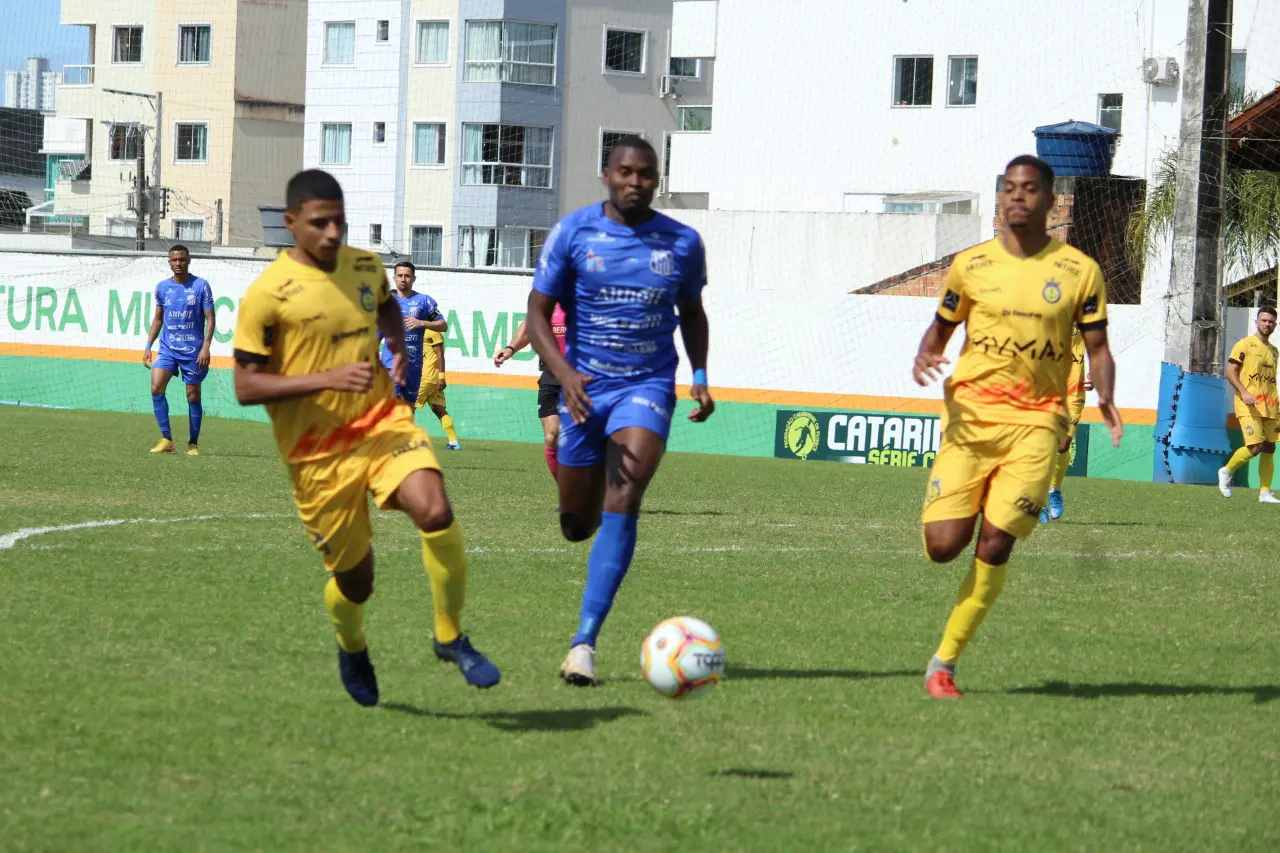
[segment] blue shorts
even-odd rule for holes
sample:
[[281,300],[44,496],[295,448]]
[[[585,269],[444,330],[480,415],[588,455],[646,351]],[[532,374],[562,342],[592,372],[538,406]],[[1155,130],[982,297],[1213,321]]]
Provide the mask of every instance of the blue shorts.
[[559,464],[568,467],[591,467],[603,461],[607,437],[619,431],[631,427],[642,427],[656,434],[665,442],[668,438],[676,399],[674,377],[649,377],[637,381],[597,380],[587,385],[586,390],[593,403],[593,414],[583,425],[575,424],[562,400],[558,408],[561,426],[557,456]]
[[177,355],[164,348],[160,348],[152,366],[166,371],[171,374],[180,376],[185,385],[200,385],[207,376],[209,368],[199,369],[195,355],[189,357]]
[[406,402],[411,406],[415,406],[417,401],[418,393],[421,383],[421,364],[415,366],[411,363],[406,369],[405,385],[395,384],[395,395]]

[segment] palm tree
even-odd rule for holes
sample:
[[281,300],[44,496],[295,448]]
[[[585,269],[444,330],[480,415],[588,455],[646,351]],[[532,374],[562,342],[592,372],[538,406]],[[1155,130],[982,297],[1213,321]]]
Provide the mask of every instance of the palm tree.
[[[1249,275],[1276,267],[1280,248],[1280,172],[1228,167],[1226,178],[1226,202],[1223,247],[1225,268]],[[1161,246],[1172,234],[1175,209],[1178,153],[1174,147],[1161,152],[1147,187],[1145,205],[1132,214],[1126,228],[1127,243],[1132,261],[1138,268],[1157,255]],[[1258,96],[1233,90],[1230,97],[1228,114],[1233,117],[1258,100]],[[1250,279],[1256,283],[1259,276],[1252,275]]]

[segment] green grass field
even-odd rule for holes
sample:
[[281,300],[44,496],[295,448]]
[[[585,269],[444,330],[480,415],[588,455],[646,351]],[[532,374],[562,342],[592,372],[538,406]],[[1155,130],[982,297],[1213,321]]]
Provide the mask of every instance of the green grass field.
[[[385,705],[361,710],[340,689],[321,593],[324,572],[293,514],[286,477],[264,425],[207,419],[201,458],[147,455],[155,426],[144,416],[0,408],[0,532],[109,519],[165,519],[28,536],[0,553],[0,849],[7,851],[705,850],[709,851],[978,850],[1274,850],[1280,847],[1280,576],[1273,545],[1278,514],[1244,489],[1228,504],[1213,489],[1069,480],[1067,516],[1020,547],[1004,595],[959,667],[962,703],[929,702],[921,679],[965,566],[932,566],[919,553],[918,508],[925,472],[760,459],[670,455],[648,497],[636,560],[600,644],[601,688],[584,691],[560,685],[555,673],[575,624],[588,547],[559,539],[553,490],[537,445],[471,443],[442,461],[473,554],[467,630],[504,670],[501,686],[477,692],[430,656],[431,605],[414,532],[402,515],[375,515],[379,578],[368,624]],[[639,679],[639,640],[661,618],[688,613],[708,620],[726,639],[728,678],[711,696],[683,704],[663,699]]]

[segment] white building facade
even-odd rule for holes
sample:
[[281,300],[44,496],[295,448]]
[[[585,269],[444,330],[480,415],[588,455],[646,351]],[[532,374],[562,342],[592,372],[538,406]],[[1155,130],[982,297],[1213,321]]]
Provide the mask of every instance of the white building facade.
[[42,57],[32,57],[27,59],[27,66],[23,69],[9,70],[5,71],[5,99],[3,106],[51,113],[56,110],[57,87],[62,83],[62,73],[49,70],[49,59]]
[[[413,259],[417,265],[432,267],[530,269],[548,231],[562,214],[605,197],[599,179],[603,159],[612,142],[625,133],[641,133],[661,152],[684,116],[682,101],[710,101],[711,62],[671,60],[669,0],[647,0],[607,5],[581,0],[312,0],[308,9],[305,165],[330,170],[346,189],[351,244]],[[666,195],[660,204],[696,207],[698,198]]]

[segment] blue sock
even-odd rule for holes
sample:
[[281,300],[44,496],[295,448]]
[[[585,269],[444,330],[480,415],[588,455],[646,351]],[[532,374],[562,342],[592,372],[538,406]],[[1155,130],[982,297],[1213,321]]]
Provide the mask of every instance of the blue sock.
[[594,647],[603,622],[610,610],[619,587],[629,568],[636,546],[638,517],[604,512],[588,561],[587,579],[581,605],[579,626],[571,645],[586,643]]
[[200,432],[203,413],[202,402],[188,403],[189,413],[189,442],[197,445]]
[[152,394],[153,408],[156,420],[163,437],[172,440],[171,432],[169,420],[169,408],[167,398],[165,394]]

